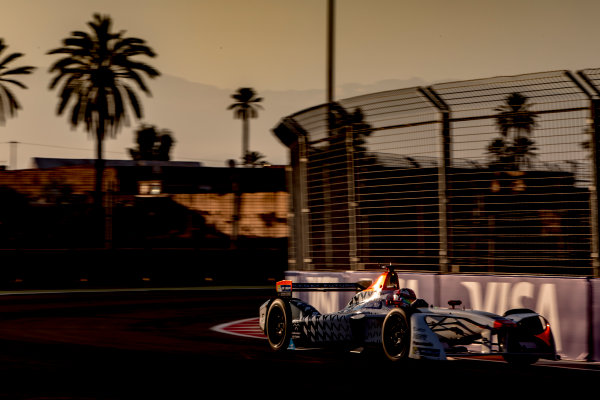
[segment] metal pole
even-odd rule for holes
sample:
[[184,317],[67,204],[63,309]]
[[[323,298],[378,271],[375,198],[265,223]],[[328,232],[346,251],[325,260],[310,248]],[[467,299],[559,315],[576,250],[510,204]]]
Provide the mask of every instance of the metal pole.
[[[334,101],[334,74],[335,14],[335,0],[328,0],[327,21],[327,111],[326,115],[328,130],[328,135],[331,140],[333,133],[333,122],[332,105]],[[331,207],[331,181],[329,178],[329,165],[323,166],[323,186],[325,222],[324,227],[325,263],[329,265],[333,264],[333,249]]]
[[291,117],[286,117],[274,131],[276,135],[290,150],[290,185],[291,207],[290,211],[291,237],[290,245],[294,247],[290,253],[289,264],[292,270],[312,270],[312,262],[310,250],[310,223],[308,203],[307,173],[307,134],[301,126]]
[[17,168],[17,146],[18,142],[14,141],[8,143],[10,143],[10,166],[11,170],[16,170]]
[[441,121],[440,144],[441,149],[438,170],[438,191],[439,213],[439,232],[440,240],[439,255],[440,273],[446,273],[451,272],[449,266],[450,263],[448,215],[448,176],[451,163],[451,128],[450,124],[451,116],[451,111],[449,107],[437,93],[431,88],[420,88],[419,90],[440,112],[442,117]]
[[439,199],[440,221],[440,268],[442,273],[446,273],[450,272],[449,267],[449,260],[448,221],[448,176],[450,164],[450,119],[449,112],[445,111],[442,114],[442,129],[441,146],[442,148],[438,179],[439,179],[438,189]]
[[328,0],[328,41],[327,64],[327,102],[330,103],[334,101],[334,63],[335,27],[335,0]]
[[313,265],[310,253],[310,244],[311,240],[310,236],[309,219],[308,193],[307,182],[308,175],[307,168],[308,159],[306,137],[303,136],[298,139],[299,154],[299,182],[298,186],[299,190],[299,199],[300,211],[299,216],[300,233],[299,235],[302,239],[299,247],[301,251],[302,262],[301,267],[302,270],[313,270]]
[[600,161],[599,141],[600,131],[600,101],[597,99],[591,99],[592,128],[591,132],[592,136],[592,143],[593,175],[593,184],[590,188],[590,205],[591,221],[592,247],[591,251],[592,265],[592,277],[599,278],[600,262],[599,256],[600,250],[599,225],[600,227],[598,196],[598,186],[600,183],[600,175],[599,171]]
[[600,261],[599,257],[600,249],[600,236],[599,228],[600,224],[598,191],[598,187],[600,184],[600,174],[599,170],[600,164],[600,98],[599,100],[600,92],[583,71],[579,71],[578,75],[594,92],[592,95],[575,77],[574,75],[567,71],[566,76],[571,79],[590,100],[590,121],[589,128],[591,136],[591,156],[593,165],[592,168],[593,181],[589,188],[590,194],[590,211],[591,245],[592,276],[597,279],[600,275]]
[[352,127],[348,127],[345,138],[346,150],[347,182],[348,198],[348,220],[349,227],[348,231],[349,247],[349,252],[350,270],[358,270],[357,242],[356,209],[357,205],[355,197],[354,160],[354,133]]

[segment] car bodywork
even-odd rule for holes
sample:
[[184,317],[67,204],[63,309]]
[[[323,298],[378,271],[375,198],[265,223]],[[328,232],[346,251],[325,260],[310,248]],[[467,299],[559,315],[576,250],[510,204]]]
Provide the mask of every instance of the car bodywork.
[[500,316],[487,312],[460,308],[461,301],[449,301],[450,308],[433,307],[422,299],[416,299],[410,304],[397,300],[400,289],[397,274],[390,267],[371,285],[357,292],[343,309],[333,313],[322,314],[312,306],[292,296],[293,291],[320,290],[357,290],[358,285],[338,283],[326,284],[306,284],[281,281],[277,283],[277,296],[262,304],[259,311],[259,323],[273,350],[282,351],[289,349],[331,347],[350,351],[379,350],[390,360],[400,360],[406,358],[444,360],[454,357],[482,356],[497,355],[512,363],[531,364],[541,358],[558,359],[550,325],[544,317],[530,309],[513,309]]

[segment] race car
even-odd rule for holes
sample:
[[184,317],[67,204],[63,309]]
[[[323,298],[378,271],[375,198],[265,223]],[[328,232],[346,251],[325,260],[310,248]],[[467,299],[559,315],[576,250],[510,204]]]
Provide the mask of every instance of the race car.
[[[271,349],[282,352],[291,349],[330,347],[353,352],[377,350],[390,360],[395,361],[411,358],[418,359],[445,360],[460,357],[498,355],[511,364],[533,364],[541,358],[553,360],[558,359],[550,325],[544,317],[529,309],[511,309],[502,316],[487,312],[460,308],[462,301],[450,300],[448,308],[430,306],[425,300],[417,298],[413,290],[399,287],[398,277],[393,267],[387,267],[385,272],[366,288],[360,284],[332,283],[302,284],[287,280],[276,282],[277,295],[260,306],[259,323],[267,338]],[[312,306],[293,296],[293,292],[309,290],[353,290],[357,292],[343,309],[333,313],[322,314]]]

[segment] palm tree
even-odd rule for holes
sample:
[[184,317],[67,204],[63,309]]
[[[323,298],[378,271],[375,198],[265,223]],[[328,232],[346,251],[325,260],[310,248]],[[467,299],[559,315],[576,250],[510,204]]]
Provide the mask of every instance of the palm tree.
[[[242,133],[242,159],[246,159],[246,155],[249,151],[249,119],[258,117],[258,109],[262,109],[262,107],[259,103],[263,100],[261,97],[256,97],[256,94],[252,88],[239,88],[238,91],[230,96],[237,101],[228,107],[228,110],[234,110],[234,117],[242,119],[243,128]],[[246,160],[245,165],[247,165]]]
[[501,137],[495,139],[488,147],[488,152],[495,157],[494,163],[500,164],[505,168],[509,168],[513,167],[519,170],[522,164],[530,162],[530,158],[534,155],[534,143],[530,138],[536,123],[537,114],[530,110],[530,106],[527,102],[527,97],[519,93],[513,93],[506,97],[506,103],[495,109],[498,113],[496,116],[496,124],[501,132]]
[[170,161],[170,152],[175,142],[172,135],[171,131],[167,129],[158,130],[155,125],[150,125],[142,124],[136,131],[136,136],[137,148],[130,148],[129,152],[132,159],[138,161],[142,160],[163,161]]
[[70,36],[63,40],[63,46],[47,52],[52,55],[57,54],[65,55],[49,68],[51,73],[56,73],[56,77],[50,82],[50,90],[60,85],[57,113],[61,115],[71,103],[70,122],[73,128],[83,123],[88,133],[96,139],[96,177],[95,198],[97,206],[102,207],[102,177],[104,168],[103,149],[103,141],[108,136],[115,137],[123,123],[128,124],[126,108],[131,108],[138,119],[142,117],[142,109],[131,83],[135,83],[138,89],[150,95],[150,91],[144,82],[142,74],[152,78],[159,76],[159,71],[148,65],[133,58],[137,56],[155,57],[155,53],[146,44],[144,40],[132,37],[124,37],[124,30],[117,33],[111,31],[112,19],[108,16],[94,14],[92,21],[87,22],[92,34],[81,31],[73,31]]
[[[18,58],[24,55],[21,53],[13,53],[6,56],[4,59],[0,58],[0,124],[4,124],[6,119],[5,113],[12,118],[21,107],[16,98],[8,86],[8,84],[14,85],[24,89],[28,88],[24,84],[14,78],[15,75],[23,75],[30,74],[35,68],[31,66],[24,66],[11,69],[9,68],[8,64]],[[4,43],[4,39],[0,38],[0,56],[7,47]]]
[[263,163],[263,161],[262,161],[265,157],[264,155],[258,152],[254,151],[250,151],[245,153],[245,155],[243,159],[244,165],[248,165],[254,168],[254,167]]

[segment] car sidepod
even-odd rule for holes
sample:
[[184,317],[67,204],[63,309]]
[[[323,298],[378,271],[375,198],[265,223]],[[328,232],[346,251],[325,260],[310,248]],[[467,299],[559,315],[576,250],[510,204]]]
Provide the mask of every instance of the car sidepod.
[[441,360],[446,360],[446,354],[443,346],[439,339],[438,335],[433,332],[426,321],[427,314],[417,312],[412,314],[410,318],[411,333],[409,358],[418,359]]

